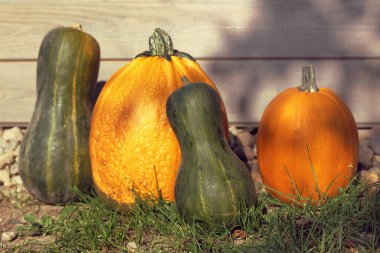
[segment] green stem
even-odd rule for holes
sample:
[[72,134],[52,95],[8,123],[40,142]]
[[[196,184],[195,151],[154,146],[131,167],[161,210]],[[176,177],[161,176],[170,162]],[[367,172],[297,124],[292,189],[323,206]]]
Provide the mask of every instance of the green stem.
[[152,56],[156,55],[157,56],[165,57],[166,58],[170,57],[174,53],[173,44],[171,39],[167,32],[160,28],[156,28],[151,36],[150,35],[149,42],[149,49]]
[[319,91],[319,89],[316,83],[314,69],[312,65],[307,65],[302,68],[302,83],[298,88],[300,91],[313,93]]

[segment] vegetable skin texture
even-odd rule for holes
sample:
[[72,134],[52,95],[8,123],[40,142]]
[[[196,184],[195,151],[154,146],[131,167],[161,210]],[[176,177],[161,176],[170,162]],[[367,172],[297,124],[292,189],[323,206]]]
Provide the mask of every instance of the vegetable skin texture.
[[[175,90],[183,85],[181,77],[185,75],[192,81],[200,81],[205,82],[216,89],[215,85],[192,57],[187,54],[172,49],[171,39],[166,32],[158,28],[151,37],[150,44],[150,51],[144,52],[116,72],[107,82],[100,94],[95,106],[91,125],[90,142],[90,149],[93,179],[96,191],[107,203],[116,208],[121,208],[134,203],[136,195],[140,197],[155,198],[161,197],[168,201],[174,201],[174,185],[180,161],[181,154],[178,142],[167,119],[165,106],[168,96]],[[223,105],[223,121],[226,133],[228,136],[228,124],[226,112]]]
[[315,81],[313,66],[306,66],[303,70],[303,84],[297,88],[290,88],[280,93],[269,103],[262,116],[258,131],[257,146],[258,162],[263,182],[271,194],[282,201],[288,203],[302,203],[309,202],[316,204],[322,199],[338,195],[341,189],[346,188],[355,174],[358,161],[358,134],[355,121],[352,114],[346,104],[331,90],[327,88],[317,88]]

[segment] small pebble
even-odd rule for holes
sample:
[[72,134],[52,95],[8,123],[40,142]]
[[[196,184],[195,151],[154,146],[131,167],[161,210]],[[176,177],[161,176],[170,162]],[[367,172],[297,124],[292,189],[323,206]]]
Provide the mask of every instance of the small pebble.
[[128,242],[127,245],[128,250],[132,252],[136,252],[137,248],[138,248],[136,243],[134,242]]
[[366,140],[368,140],[369,139],[370,131],[371,130],[363,129],[359,129],[358,131],[359,141]]
[[245,131],[241,133],[237,136],[238,141],[238,145],[239,143],[243,148],[247,147],[252,149],[254,145],[255,141],[255,136],[253,136],[247,131]]
[[380,155],[376,155],[376,153],[372,158],[372,165],[375,167],[379,167],[380,169]]
[[5,185],[6,186],[10,184],[10,178],[9,171],[7,170],[0,170],[0,183],[1,185]]
[[245,128],[237,127],[238,126],[233,126],[229,128],[230,133],[231,133],[236,136],[240,134],[241,132],[245,131]]
[[255,144],[253,148],[253,153],[255,158],[257,158],[257,145]]
[[20,129],[21,128],[16,127],[12,127],[14,128],[4,130],[3,135],[3,139],[6,141],[15,140],[19,142],[21,142],[23,135]]
[[378,175],[380,178],[380,168],[378,167],[373,167],[369,169],[369,172],[374,173]]
[[20,150],[20,145],[19,145],[15,148],[17,149],[14,149],[13,153],[16,158],[18,158]]
[[371,148],[368,147],[366,143],[367,142],[361,142],[359,146],[359,162],[364,168],[368,168],[372,166],[372,157],[374,154],[374,153]]
[[17,163],[14,163],[10,166],[9,173],[11,177],[13,176],[15,176],[19,175],[19,170],[18,165]]
[[5,153],[0,156],[0,170],[4,169],[7,165],[11,165],[15,162],[15,158],[14,157],[13,152],[9,151]]
[[373,149],[374,153],[379,154],[380,154],[380,125],[376,125],[378,126],[375,126],[371,129],[369,139],[371,148]]
[[14,184],[22,184],[23,182],[20,175],[14,175],[16,176],[12,176],[11,179],[11,183]]
[[7,150],[6,145],[7,147],[7,144],[1,136],[0,138],[0,155],[2,155]]
[[16,232],[12,231],[4,231],[1,236],[1,241],[8,242],[12,241],[16,239],[18,235]]
[[[376,183],[380,181],[380,177],[376,172],[369,170],[363,170],[361,171],[360,172],[360,180],[361,184],[366,186],[369,185]],[[371,194],[376,193],[379,191],[379,187],[377,186],[373,186],[369,188],[369,193]]]

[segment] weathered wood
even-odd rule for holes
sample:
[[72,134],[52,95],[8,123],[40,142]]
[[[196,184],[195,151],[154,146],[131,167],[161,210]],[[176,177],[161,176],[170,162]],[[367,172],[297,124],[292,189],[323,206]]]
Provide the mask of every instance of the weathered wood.
[[326,84],[336,90],[348,104],[353,112],[358,124],[362,126],[380,122],[380,86],[377,79],[380,72],[380,31],[378,27],[380,20],[380,2],[375,0],[360,1],[298,0],[281,1],[271,0],[203,0],[185,1],[153,0],[131,1],[101,0],[63,1],[39,0],[34,1],[22,0],[0,0],[0,125],[25,124],[29,121],[34,107],[35,97],[35,77],[38,49],[45,34],[56,25],[68,26],[79,23],[100,42],[102,54],[102,61],[99,80],[105,80],[120,67],[137,54],[147,49],[149,36],[155,27],[162,27],[171,34],[175,48],[182,50],[196,57],[218,86],[226,104],[230,122],[240,124],[257,124],[266,105],[279,91],[296,84],[300,82],[302,65],[311,63],[315,65],[318,80],[320,85]]
[[[380,122],[380,105],[379,101],[380,87],[378,83],[378,73],[380,73],[380,60],[294,60],[290,61],[278,60],[198,60],[199,63],[216,83],[226,104],[229,121],[233,124],[257,124],[265,107],[272,98],[282,90],[299,84],[301,80],[301,66],[312,63],[315,67],[318,85],[332,88],[346,101],[353,113],[358,125],[365,126]],[[25,124],[29,121],[33,111],[35,100],[36,62],[0,62],[1,79],[0,90],[0,123]],[[127,62],[121,61],[102,61],[100,68],[99,81],[105,81],[118,69]]]
[[63,1],[39,0],[34,1],[24,0],[0,0],[0,59],[36,59],[39,45],[46,32],[58,25],[70,26],[79,22],[83,25],[84,30],[92,34],[100,42],[103,58],[131,58],[147,48],[147,39],[155,27],[162,27],[171,34],[176,48],[187,52],[198,58],[248,58],[257,57],[261,58],[302,57],[363,57],[367,58],[380,57],[380,31],[378,27],[380,20],[380,1],[374,0],[361,1],[353,0],[340,1],[318,0],[292,0],[288,1],[266,0],[210,0],[180,1],[158,0],[130,1],[71,0]]

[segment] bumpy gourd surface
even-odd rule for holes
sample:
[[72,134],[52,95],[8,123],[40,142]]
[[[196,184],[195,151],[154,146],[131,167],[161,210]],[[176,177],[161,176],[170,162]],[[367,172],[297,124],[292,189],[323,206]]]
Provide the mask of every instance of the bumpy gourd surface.
[[98,192],[102,195],[119,204],[125,204],[134,202],[135,197],[132,191],[144,196],[157,196],[159,189],[163,198],[170,201],[174,201],[174,186],[181,155],[178,142],[171,128],[166,116],[165,106],[168,96],[177,88],[183,85],[181,77],[186,76],[191,82],[205,82],[215,87],[197,63],[188,59],[172,56],[170,60],[157,56],[148,56],[137,58],[123,67],[111,77],[103,89],[99,97],[93,113],[90,136],[90,151],[92,166],[93,181]]
[[346,105],[330,89],[322,88],[318,92],[312,93],[300,91],[296,88],[291,88],[279,94],[267,107],[262,117],[259,128],[257,145],[258,151],[258,162],[264,184],[270,187],[273,195],[286,202],[291,202],[291,199],[296,199],[297,194],[296,189],[300,192],[302,197],[318,200],[317,186],[320,192],[333,196],[339,193],[339,188],[345,188],[355,173],[358,160],[358,139],[356,125],[351,113]]

